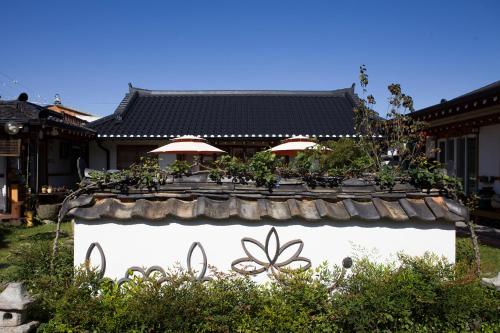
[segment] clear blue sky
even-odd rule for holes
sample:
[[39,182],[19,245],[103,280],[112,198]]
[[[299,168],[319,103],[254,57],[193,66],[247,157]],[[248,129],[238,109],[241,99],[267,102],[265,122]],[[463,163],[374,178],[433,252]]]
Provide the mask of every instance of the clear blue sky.
[[326,90],[347,87],[357,81],[359,64],[367,64],[370,76],[370,90],[378,100],[378,109],[383,115],[386,110],[386,85],[399,81],[407,93],[413,96],[417,108],[437,103],[442,98],[450,98],[500,79],[500,1],[436,1],[236,1],[78,1],[6,1],[0,2],[0,94],[3,99],[16,98],[19,92],[27,90],[33,100],[52,102],[55,93],[60,93],[63,104],[99,115],[111,114],[127,90],[127,83],[150,89],[287,89]]

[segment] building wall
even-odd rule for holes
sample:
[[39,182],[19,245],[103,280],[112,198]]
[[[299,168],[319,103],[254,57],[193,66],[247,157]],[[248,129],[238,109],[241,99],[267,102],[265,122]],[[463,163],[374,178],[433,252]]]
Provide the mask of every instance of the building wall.
[[500,177],[500,123],[495,125],[480,127],[479,134],[479,161],[478,176],[491,176]]
[[55,187],[65,186],[68,187],[73,187],[78,180],[78,176],[75,169],[76,165],[76,160],[73,155],[73,144],[68,141],[56,139],[48,139],[47,150],[47,184],[40,184],[43,185],[49,185]]
[[[326,260],[330,264],[341,264],[343,258],[367,255],[372,261],[383,262],[394,260],[398,251],[417,256],[422,255],[427,251],[443,256],[450,262],[455,262],[455,232],[454,225],[450,223],[390,222],[367,222],[355,221],[330,223],[312,222],[297,219],[284,222],[266,220],[259,222],[250,222],[234,218],[222,221],[208,220],[170,220],[162,222],[137,220],[127,221],[108,220],[90,221],[76,221],[74,228],[74,263],[78,266],[84,262],[86,252],[92,242],[97,242],[102,246],[106,259],[106,276],[113,278],[121,278],[130,266],[148,267],[159,265],[165,269],[170,268],[176,263],[180,263],[185,269],[188,250],[193,242],[200,242],[205,249],[208,263],[223,271],[229,271],[233,260],[246,256],[241,243],[242,237],[251,237],[264,244],[270,228],[274,226],[277,231],[281,245],[295,239],[302,239],[304,246],[300,256],[311,259],[313,268]],[[248,250],[259,259],[266,261],[265,253],[255,245],[249,244]],[[279,257],[278,262],[288,259],[299,246],[287,250]],[[200,253],[196,252],[193,258],[193,269],[199,270],[201,259]],[[92,252],[91,263],[97,266],[100,261],[97,250]],[[261,281],[267,276],[263,272],[256,279]]]
[[[117,146],[122,145],[155,145],[159,147],[168,143],[168,140],[101,140],[103,146],[109,150],[110,154],[110,165],[109,169],[117,169]],[[89,168],[93,169],[102,170],[106,169],[106,154],[103,149],[100,148],[94,140],[89,146]]]
[[[243,159],[251,157],[255,152],[263,150],[273,146],[279,143],[279,141],[263,141],[253,141],[236,142],[230,141],[209,141],[209,143],[221,148],[232,155],[236,156]],[[159,147],[168,143],[168,139],[151,139],[136,140],[130,139],[101,139],[102,146],[106,147],[110,152],[110,165],[109,169],[117,169],[117,146],[124,145],[155,145]],[[89,168],[100,170],[106,169],[106,154],[94,141],[89,144]],[[163,168],[175,160],[175,155],[165,154],[160,155],[160,164]],[[203,156],[205,162],[213,159],[213,156]]]

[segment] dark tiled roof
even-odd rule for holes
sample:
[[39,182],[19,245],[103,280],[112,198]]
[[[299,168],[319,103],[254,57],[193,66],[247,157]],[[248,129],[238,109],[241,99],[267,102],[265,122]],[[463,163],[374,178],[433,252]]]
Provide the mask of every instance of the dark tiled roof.
[[432,119],[448,117],[453,117],[459,114],[489,107],[500,104],[500,81],[495,82],[457,97],[419,110],[410,114],[413,116],[425,120],[429,120],[431,115]]
[[355,96],[352,88],[330,91],[154,91],[132,88],[120,104],[114,114],[92,122],[89,126],[97,130],[99,136],[170,137],[189,134],[194,135],[240,137],[264,136],[306,135],[315,136],[354,135],[353,111]]
[[28,102],[15,100],[13,101],[0,101],[0,122],[15,121],[23,123],[48,117],[61,118],[61,116],[57,113],[39,105]]
[[347,221],[352,219],[370,221],[380,220],[433,222],[445,221],[449,222],[464,221],[468,220],[468,209],[459,203],[434,194],[430,195],[424,194],[404,183],[394,192],[381,191],[374,184],[348,185],[347,183],[338,188],[327,189],[321,188],[312,189],[300,182],[290,182],[271,192],[249,185],[235,186],[233,184],[219,185],[212,183],[182,183],[168,185],[159,192],[147,193],[139,191],[125,195],[116,193],[96,193],[92,195],[85,195],[67,203],[62,209],[63,215],[67,212],[72,216],[86,220],[107,219],[129,219],[133,218],[157,220],[167,220],[173,218],[190,219],[200,217],[215,219],[227,219],[231,217],[237,217],[247,220],[259,220],[267,218],[282,220],[297,218],[308,220]]
[[41,120],[50,125],[75,131],[83,132],[95,136],[95,131],[87,127],[66,122],[64,117],[60,113],[30,102],[20,101],[14,100],[16,101],[0,101],[0,123],[5,123],[11,121],[13,121],[24,124],[30,123],[31,124],[36,123]]

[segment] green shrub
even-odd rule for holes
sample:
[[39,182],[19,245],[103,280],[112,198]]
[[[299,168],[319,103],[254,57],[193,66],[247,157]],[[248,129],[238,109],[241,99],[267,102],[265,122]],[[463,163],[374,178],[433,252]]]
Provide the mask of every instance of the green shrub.
[[373,171],[374,167],[374,162],[365,151],[362,142],[354,139],[343,138],[335,141],[322,142],[320,147],[316,149],[311,149],[298,153],[296,157],[291,163],[290,167],[298,174],[302,176],[308,174],[314,174],[319,176],[324,175],[346,177],[359,177],[365,172]]
[[52,253],[52,243],[45,240],[36,240],[23,245],[18,249],[9,255],[9,259],[16,268],[9,277],[9,281],[23,281],[30,292],[38,301],[32,309],[34,319],[45,321],[49,320],[50,316],[54,313],[56,305],[60,298],[66,291],[68,286],[73,285],[73,276],[74,272],[73,263],[73,249],[72,245],[60,244],[59,253],[54,263],[54,272],[50,272],[50,261]]
[[480,330],[492,332],[500,328],[500,292],[482,286],[476,281],[465,280],[457,272],[454,266],[430,256],[415,258],[401,256],[399,265],[380,265],[372,263],[365,259],[357,260],[347,277],[339,282],[335,290],[330,293],[329,288],[337,279],[340,270],[337,266],[330,270],[326,265],[302,273],[285,275],[264,285],[259,285],[244,277],[234,274],[217,273],[213,280],[203,283],[194,281],[182,271],[171,271],[171,281],[161,286],[151,282],[138,279],[121,290],[107,280],[99,281],[96,274],[78,270],[74,279],[54,302],[54,311],[51,320],[39,329],[45,332],[91,331],[104,332],[281,332],[372,332],[414,331],[419,332],[442,332]]
[[457,237],[456,242],[456,262],[462,264],[466,266],[469,266],[473,264],[475,260],[474,250],[472,242],[470,238],[469,237],[465,238],[461,238]]

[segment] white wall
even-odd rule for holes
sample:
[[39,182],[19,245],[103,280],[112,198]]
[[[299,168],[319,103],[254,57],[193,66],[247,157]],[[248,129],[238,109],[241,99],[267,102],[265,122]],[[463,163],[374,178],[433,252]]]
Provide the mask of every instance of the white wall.
[[[301,256],[311,259],[314,268],[325,260],[340,265],[343,258],[367,253],[371,259],[379,262],[394,259],[396,253],[402,251],[411,255],[421,255],[429,251],[445,257],[451,262],[455,262],[455,230],[453,224],[442,224],[394,222],[338,222],[330,225],[299,220],[295,220],[290,223],[277,222],[271,220],[258,223],[233,219],[225,221],[188,221],[172,220],[168,223],[153,221],[76,221],[74,231],[75,265],[83,264],[88,246],[94,242],[99,242],[104,251],[107,263],[106,276],[113,278],[121,278],[129,267],[134,266],[149,267],[157,264],[166,269],[178,262],[185,268],[188,249],[194,241],[200,241],[206,252],[209,264],[223,271],[231,270],[231,261],[245,256],[241,243],[242,237],[252,237],[264,244],[267,234],[272,226],[276,227],[281,244],[299,238],[305,243]],[[91,262],[98,266],[98,251],[94,251]],[[260,251],[254,251],[256,256],[262,258],[266,256]],[[257,280],[265,279],[264,272]],[[292,253],[287,250],[284,256]],[[201,262],[197,258],[194,263]]]
[[479,134],[479,161],[478,176],[493,176],[500,177],[500,123],[495,125],[480,127]]

